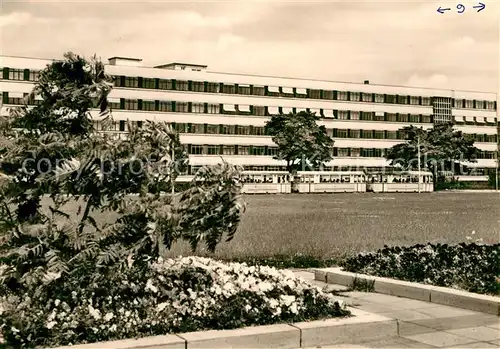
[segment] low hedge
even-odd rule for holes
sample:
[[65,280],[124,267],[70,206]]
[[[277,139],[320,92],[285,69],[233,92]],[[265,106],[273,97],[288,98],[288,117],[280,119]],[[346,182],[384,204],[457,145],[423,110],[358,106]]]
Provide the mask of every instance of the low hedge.
[[366,274],[376,276],[393,278],[401,280],[454,288],[476,293],[500,295],[500,244],[487,245],[474,243],[462,243],[455,245],[429,243],[424,245],[420,244],[407,247],[385,247],[375,252],[362,254],[343,260],[340,264],[345,271]]
[[40,291],[18,297],[4,296],[3,311],[0,304],[1,325],[6,347],[50,347],[193,331],[213,329],[231,329],[245,326],[295,322],[332,317],[341,317],[350,315],[344,303],[336,300],[334,295],[327,293],[299,278],[289,271],[282,271],[266,266],[250,266],[238,263],[226,263],[202,257],[181,257],[173,259],[160,259],[141,269],[134,267],[103,277],[97,282],[91,282],[87,279],[62,277]]

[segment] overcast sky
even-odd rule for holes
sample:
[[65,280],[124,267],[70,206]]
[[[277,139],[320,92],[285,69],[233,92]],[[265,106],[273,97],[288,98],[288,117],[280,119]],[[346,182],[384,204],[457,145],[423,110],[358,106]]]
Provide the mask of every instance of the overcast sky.
[[[499,84],[499,4],[484,0],[486,8],[478,13],[472,7],[478,1],[464,0],[460,2],[467,7],[465,13],[458,14],[456,8],[458,2],[434,1],[302,1],[257,1],[245,0],[223,1],[120,1],[4,0],[0,18],[1,54],[47,58],[59,58],[68,50],[87,56],[96,53],[104,60],[112,56],[124,56],[144,59],[144,65],[153,65],[177,61],[208,65],[209,70],[216,71],[359,82],[368,79],[373,83],[498,92]],[[435,12],[439,6],[449,7],[453,10],[443,14]]]

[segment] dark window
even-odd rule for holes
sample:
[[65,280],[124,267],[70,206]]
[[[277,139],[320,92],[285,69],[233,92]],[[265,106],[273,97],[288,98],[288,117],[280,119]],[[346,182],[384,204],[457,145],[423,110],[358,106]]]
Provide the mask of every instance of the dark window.
[[40,75],[39,71],[36,71],[30,70],[29,79],[29,81],[36,81],[38,80]]
[[143,78],[142,85],[143,88],[148,89],[155,89],[156,87],[155,79],[153,78]]
[[176,102],[176,112],[180,112],[187,113],[189,111],[188,107],[188,103],[186,102]]
[[234,135],[236,132],[235,126],[233,125],[223,125],[222,128],[222,134],[227,134]]
[[205,133],[210,134],[219,134],[220,127],[218,126],[220,125],[207,125],[207,132]]
[[268,147],[266,153],[266,155],[271,156],[276,156],[278,153],[278,148],[276,147]]
[[334,92],[330,90],[323,90],[323,99],[333,100],[334,98]]
[[204,104],[202,103],[192,103],[191,113],[204,113]]
[[252,155],[260,156],[265,155],[265,147],[263,146],[253,146],[252,149]]
[[220,85],[218,83],[214,83],[211,82],[207,83],[207,87],[206,92],[215,93],[219,93],[220,91]]
[[363,93],[362,96],[362,101],[365,102],[372,102],[372,94],[368,93]]
[[189,86],[188,81],[176,80],[176,85],[175,83],[176,89],[176,90],[181,91],[188,91]]
[[218,104],[208,104],[207,109],[207,113],[212,114],[219,114],[220,112],[220,105]]
[[24,80],[24,70],[22,69],[11,69],[13,68],[9,69],[9,80]]
[[159,89],[166,90],[172,90],[173,88],[173,84],[172,80],[160,79],[159,82]]
[[235,85],[224,84],[223,86],[222,93],[229,94],[234,94],[236,93],[236,89]]
[[129,110],[137,110],[138,108],[138,100],[126,99],[125,98],[125,102],[124,109]]
[[262,116],[266,115],[265,114],[265,107],[263,106],[253,106],[253,115]]
[[203,146],[201,145],[191,145],[191,149],[190,154],[199,155],[203,154]]
[[248,126],[239,126],[237,129],[237,134],[240,135],[250,135],[250,127]]
[[144,101],[143,99],[142,104],[142,110],[147,111],[154,111],[155,109],[155,101]]
[[235,146],[233,145],[226,145],[224,146],[223,147],[223,154],[226,155],[235,155]]
[[311,89],[309,89],[308,92],[308,97],[312,99],[320,99],[321,97],[321,90]]
[[124,87],[137,88],[138,86],[138,78],[136,77],[125,77],[125,82]]
[[159,111],[166,112],[171,112],[173,111],[172,102],[170,101],[159,101]]
[[192,91],[197,92],[205,92],[205,86],[204,82],[193,81],[192,84]]
[[250,155],[250,147],[248,146],[238,146],[238,155]]
[[252,135],[264,135],[265,133],[265,129],[264,127],[254,126],[252,128]]
[[250,86],[242,85],[243,86],[238,86],[238,94],[246,95],[250,95]]
[[252,90],[253,95],[265,96],[265,87],[263,86],[253,86],[253,92]]
[[400,104],[407,104],[407,96],[404,96],[398,95],[397,100],[399,105]]
[[191,129],[190,127],[189,133],[198,134],[204,134],[205,132],[205,126],[202,124],[191,124]]

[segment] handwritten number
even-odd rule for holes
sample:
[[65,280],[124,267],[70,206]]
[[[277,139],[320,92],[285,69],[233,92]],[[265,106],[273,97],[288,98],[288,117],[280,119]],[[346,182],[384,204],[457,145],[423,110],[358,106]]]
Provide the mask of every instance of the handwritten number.
[[460,13],[463,13],[465,10],[465,6],[461,4],[459,4],[457,5],[458,13],[462,14]]

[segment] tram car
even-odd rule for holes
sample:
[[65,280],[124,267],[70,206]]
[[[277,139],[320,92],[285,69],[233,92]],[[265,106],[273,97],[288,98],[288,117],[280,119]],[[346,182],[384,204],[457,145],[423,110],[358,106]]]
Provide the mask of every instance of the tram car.
[[364,172],[360,171],[340,171],[336,172],[318,171],[299,171],[295,177],[296,183],[295,187],[299,193],[321,193],[354,192],[366,192],[366,176]]
[[[291,176],[287,171],[271,171],[267,172],[263,171],[242,171],[241,176],[241,180],[243,185],[241,192],[245,194],[282,194],[291,193],[291,184],[292,186]],[[185,185],[194,179],[194,175],[184,175],[177,177],[176,182],[181,185]]]
[[[402,172],[388,173],[371,173],[367,175],[367,179],[366,190],[369,192],[381,193],[390,192],[418,192],[420,188],[420,192],[433,192],[434,188],[433,183],[433,173],[426,171],[400,171]],[[419,175],[420,177],[420,186],[419,183]]]
[[284,194],[291,193],[291,175],[285,171],[271,171],[267,172],[261,171],[243,171],[241,176],[243,184],[242,193],[249,194]]

